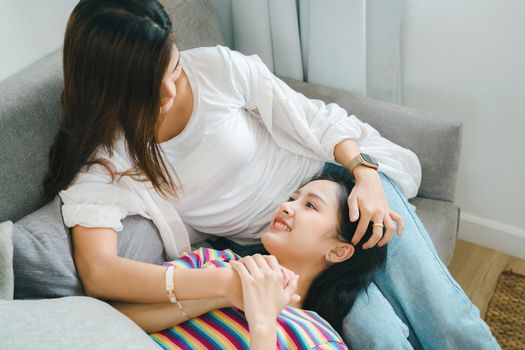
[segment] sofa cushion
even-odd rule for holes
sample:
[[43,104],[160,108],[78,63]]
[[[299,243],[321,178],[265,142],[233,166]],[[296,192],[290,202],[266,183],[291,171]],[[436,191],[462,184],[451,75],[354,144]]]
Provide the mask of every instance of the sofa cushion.
[[453,203],[439,200],[435,200],[417,197],[409,200],[411,204],[415,205],[417,214],[423,224],[429,233],[439,256],[446,266],[449,264],[453,256],[458,229],[459,219],[459,207]]
[[10,220],[15,221],[42,206],[45,202],[42,198],[42,180],[48,167],[48,153],[59,124],[60,93],[62,86],[60,53],[56,52],[50,55],[0,83],[0,221]]
[[[63,224],[61,212],[61,202],[59,196],[35,212],[25,217],[13,225],[13,233],[14,251],[13,264],[15,280],[14,295],[16,299],[50,298],[77,295],[84,295],[83,289],[76,271],[72,255],[72,243],[68,228]],[[151,221],[139,216],[129,216],[123,220],[123,230],[117,234],[118,255],[129,259],[151,263],[158,264],[165,260],[162,242],[155,226]]]
[[12,231],[13,223],[8,221],[0,224],[0,299],[5,299],[9,300],[13,299],[13,282],[14,284],[13,275],[13,252]]
[[0,348],[7,350],[16,349],[40,349],[44,350],[65,349],[80,349],[93,350],[100,349],[108,350],[115,349],[135,349],[139,350],[159,349],[158,345],[132,321],[104,302],[88,297],[67,297],[58,299],[0,301],[0,314],[9,316],[0,318],[0,335],[1,343]]

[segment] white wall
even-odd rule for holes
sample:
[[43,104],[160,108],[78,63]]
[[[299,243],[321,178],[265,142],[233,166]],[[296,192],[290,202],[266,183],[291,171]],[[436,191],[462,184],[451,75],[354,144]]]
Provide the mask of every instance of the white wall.
[[439,112],[457,117],[464,122],[463,141],[456,200],[463,210],[459,234],[461,238],[525,258],[525,0],[445,0],[435,1],[405,0],[402,36],[402,69],[403,103],[409,106]]
[[0,81],[13,74],[42,57],[62,46],[63,38],[68,17],[78,0],[54,0],[50,1],[32,0],[8,0],[0,2]]

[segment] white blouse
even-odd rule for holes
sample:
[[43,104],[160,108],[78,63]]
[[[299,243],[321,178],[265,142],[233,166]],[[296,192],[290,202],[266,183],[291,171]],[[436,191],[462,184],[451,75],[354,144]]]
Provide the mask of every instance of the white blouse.
[[[152,220],[159,229],[168,257],[175,258],[179,253],[190,249],[190,244],[202,239],[202,233],[228,237],[241,244],[255,244],[266,228],[278,204],[288,198],[304,181],[320,172],[325,162],[334,162],[333,152],[335,145],[347,138],[355,139],[362,151],[375,157],[379,163],[379,170],[391,177],[407,197],[416,196],[421,179],[421,167],[414,153],[387,140],[369,125],[360,121],[337,105],[309,99],[293,90],[272,74],[257,56],[246,56],[221,46],[206,48],[199,48],[181,52],[181,64],[189,80],[194,99],[193,112],[184,130],[177,136],[161,144],[166,161],[172,165],[181,187],[176,198],[161,198],[149,183],[139,182],[127,177],[112,181],[110,175],[98,165],[82,169],[70,186],[59,193],[64,203],[62,210],[64,221],[68,227],[79,225],[86,227],[110,227],[117,231],[122,230],[121,220],[128,215],[139,214]],[[119,172],[131,168],[124,138],[120,136],[114,145],[114,152],[111,157],[101,148],[97,156],[111,161]]]

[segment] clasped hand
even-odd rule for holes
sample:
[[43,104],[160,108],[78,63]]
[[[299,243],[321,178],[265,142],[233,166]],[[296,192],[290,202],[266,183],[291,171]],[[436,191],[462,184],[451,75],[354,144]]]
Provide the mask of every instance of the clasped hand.
[[274,256],[265,256],[258,254],[245,257],[238,261],[230,261],[230,264],[237,273],[240,279],[242,291],[243,306],[246,318],[251,328],[255,326],[260,326],[264,327],[274,324],[277,316],[286,305],[292,303],[299,301],[300,297],[295,293],[297,289],[299,276],[291,271],[280,266]]

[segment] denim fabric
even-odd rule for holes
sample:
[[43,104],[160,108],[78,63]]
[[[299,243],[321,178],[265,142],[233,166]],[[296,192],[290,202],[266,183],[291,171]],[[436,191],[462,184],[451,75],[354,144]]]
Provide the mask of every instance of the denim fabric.
[[[343,335],[347,343],[354,349],[414,349],[408,340],[409,333],[409,329],[405,323],[398,317],[388,301],[373,282],[366,291],[361,292],[352,307],[348,315],[343,322]],[[358,321],[357,327],[354,320]]]
[[[388,259],[385,269],[377,273],[374,279],[374,284],[369,287],[368,294],[361,293],[344,323],[344,332],[353,349],[408,349],[412,347],[416,349],[500,349],[486,324],[480,317],[479,311],[471,302],[440,260],[428,234],[416,214],[393,182],[382,173],[381,180],[391,208],[403,217],[405,225],[404,234],[400,237],[394,237],[389,244]],[[402,323],[407,325],[410,333],[407,342],[406,329]]]

